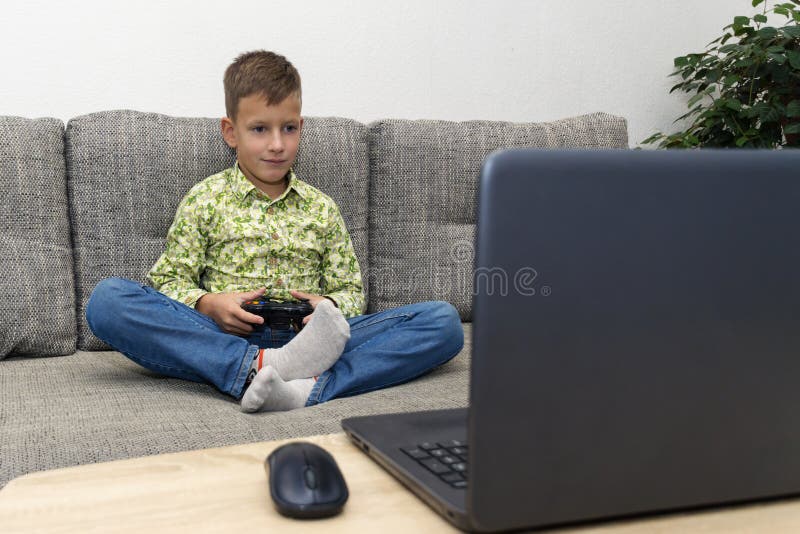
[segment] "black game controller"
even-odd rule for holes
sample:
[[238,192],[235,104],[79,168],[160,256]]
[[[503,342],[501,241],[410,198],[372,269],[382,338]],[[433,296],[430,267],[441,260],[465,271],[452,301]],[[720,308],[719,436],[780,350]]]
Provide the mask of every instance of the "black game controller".
[[287,301],[283,302],[263,299],[257,299],[244,302],[241,307],[248,312],[263,317],[264,321],[263,325],[254,325],[257,330],[263,330],[265,326],[275,330],[287,330],[291,328],[298,333],[303,327],[302,319],[313,312],[312,306],[306,301]]

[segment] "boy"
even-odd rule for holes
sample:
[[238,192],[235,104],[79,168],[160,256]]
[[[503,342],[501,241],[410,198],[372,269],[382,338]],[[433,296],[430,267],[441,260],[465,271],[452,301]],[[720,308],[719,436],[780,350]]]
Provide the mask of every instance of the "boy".
[[[366,316],[360,268],[338,207],[331,198],[296,177],[293,168],[302,130],[300,77],[295,67],[282,56],[264,50],[241,54],[226,70],[224,80],[227,116],[220,121],[223,138],[237,153],[236,165],[195,185],[182,200],[168,233],[165,251],[148,274],[152,287],[116,277],[99,282],[87,304],[86,317],[93,334],[135,362],[161,374],[210,384],[239,400],[243,412],[289,410],[410,381],[453,358],[463,347],[463,333],[457,311],[446,302],[422,302]],[[277,300],[306,299],[314,311],[304,319],[301,332],[257,327],[264,319],[241,308],[243,302],[261,297]]]

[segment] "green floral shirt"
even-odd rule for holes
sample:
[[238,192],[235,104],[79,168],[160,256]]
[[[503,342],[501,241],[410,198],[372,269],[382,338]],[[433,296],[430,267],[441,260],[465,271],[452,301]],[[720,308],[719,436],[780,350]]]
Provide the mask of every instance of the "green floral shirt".
[[154,289],[191,307],[206,293],[251,291],[266,286],[265,297],[277,300],[291,300],[290,289],[332,297],[346,317],[361,315],[366,307],[359,264],[339,209],[331,198],[312,186],[300,180],[290,171],[289,186],[279,198],[272,200],[255,187],[242,173],[237,165],[197,183],[181,201],[173,223],[168,231],[165,250],[147,276]]

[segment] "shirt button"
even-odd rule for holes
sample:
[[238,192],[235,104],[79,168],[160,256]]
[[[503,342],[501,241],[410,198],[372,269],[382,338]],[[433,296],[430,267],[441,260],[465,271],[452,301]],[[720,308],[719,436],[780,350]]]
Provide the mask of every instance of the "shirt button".
[[273,233],[271,236],[273,240],[278,240],[279,238],[279,237],[277,233]]
[[283,285],[283,281],[282,279],[278,279],[276,282],[276,285],[280,287],[281,286]]
[[271,207],[267,209],[267,214],[272,215],[274,214],[274,208]]
[[277,265],[278,261],[277,258],[273,257],[272,256],[269,260],[270,265],[274,266]]

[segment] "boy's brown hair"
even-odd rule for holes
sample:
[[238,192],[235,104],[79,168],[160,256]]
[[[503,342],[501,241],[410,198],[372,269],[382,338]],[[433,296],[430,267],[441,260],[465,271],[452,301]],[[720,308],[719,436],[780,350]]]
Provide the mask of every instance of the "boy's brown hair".
[[225,102],[227,116],[233,120],[238,110],[238,104],[241,99],[257,93],[265,97],[268,105],[273,104],[278,104],[291,95],[295,94],[301,99],[301,83],[300,76],[296,68],[283,56],[267,51],[260,50],[244,53],[237,57],[231,65],[226,69],[224,77]]

